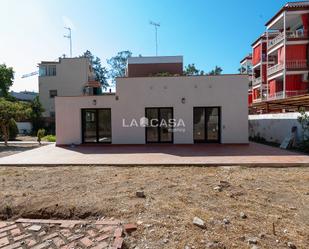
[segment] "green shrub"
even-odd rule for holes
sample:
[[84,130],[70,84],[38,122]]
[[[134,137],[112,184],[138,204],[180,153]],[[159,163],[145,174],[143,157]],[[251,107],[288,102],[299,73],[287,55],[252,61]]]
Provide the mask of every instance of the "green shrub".
[[[11,119],[11,120],[9,124],[9,140],[15,140],[19,132],[17,125],[17,124],[14,119]],[[0,130],[0,134],[1,140],[4,140],[3,134],[1,128]]]
[[41,142],[41,141],[45,134],[45,129],[39,129],[37,133],[37,140],[40,144]]
[[56,142],[56,136],[54,135],[47,135],[43,137],[42,140],[45,141],[52,142]]

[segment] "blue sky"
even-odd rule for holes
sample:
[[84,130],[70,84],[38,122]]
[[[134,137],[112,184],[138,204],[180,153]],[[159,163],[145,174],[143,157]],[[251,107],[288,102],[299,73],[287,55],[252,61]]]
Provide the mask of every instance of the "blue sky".
[[65,53],[69,55],[69,41],[62,36],[67,32],[62,28],[66,25],[72,26],[73,50],[73,56],[79,55],[88,48],[94,54],[101,58],[102,62],[106,64],[106,59],[111,57],[121,50],[131,50],[136,57],[140,54],[146,56],[155,55],[155,37],[154,28],[148,24],[150,20],[161,23],[158,34],[159,46],[159,55],[184,55],[184,65],[191,63],[195,63],[197,67],[207,72],[218,65],[224,69],[223,73],[236,73],[239,66],[239,61],[251,50],[250,45],[265,29],[264,23],[275,14],[286,2],[281,0],[264,0],[256,1],[234,0],[224,0],[218,1],[208,0],[89,0],[0,0],[0,62],[15,67],[15,80],[12,90],[18,91],[27,89],[38,91],[37,77],[21,79],[22,74],[29,73],[37,70],[36,65],[42,60],[54,60]]

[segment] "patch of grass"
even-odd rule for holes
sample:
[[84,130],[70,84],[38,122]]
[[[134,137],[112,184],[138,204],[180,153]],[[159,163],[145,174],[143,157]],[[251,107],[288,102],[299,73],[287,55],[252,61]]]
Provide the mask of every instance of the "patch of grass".
[[47,135],[43,137],[42,140],[42,141],[55,142],[56,142],[56,136],[54,135]]

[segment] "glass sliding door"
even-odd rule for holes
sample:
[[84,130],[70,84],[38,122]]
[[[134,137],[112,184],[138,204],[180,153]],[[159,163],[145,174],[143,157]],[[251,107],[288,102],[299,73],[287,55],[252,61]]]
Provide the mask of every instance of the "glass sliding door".
[[96,122],[96,111],[94,110],[84,110],[83,115],[83,125],[84,129],[83,136],[83,142],[87,143],[91,143],[96,142],[96,129],[97,131]]
[[111,143],[111,110],[109,109],[83,109],[82,112],[82,142],[85,143]]
[[99,109],[98,111],[97,109],[98,115],[98,142],[101,143],[111,143],[111,110],[109,109]]
[[215,107],[211,107],[213,108],[206,108],[206,114],[207,120],[206,125],[207,141],[212,142],[219,142],[220,137],[219,136],[219,108]]
[[194,118],[193,127],[194,141],[203,141],[206,139],[205,134],[205,108],[204,108],[196,107],[198,108],[194,108]]
[[172,143],[173,141],[173,128],[170,121],[173,119],[173,108],[146,108],[145,111],[145,115],[148,120],[148,124],[146,127],[146,143]]
[[146,118],[147,118],[149,123],[148,124],[146,128],[146,142],[150,143],[154,143],[159,142],[159,131],[158,127],[159,123],[159,110],[156,108],[146,108]]
[[169,120],[173,119],[173,112],[171,108],[161,108],[159,109],[160,115],[160,130],[159,128],[160,136],[160,142],[166,142],[168,143],[173,141],[173,134],[172,130],[173,128],[170,124]]
[[193,112],[193,138],[195,143],[205,143],[210,142],[219,143],[221,138],[220,135],[220,129],[221,125],[220,116],[220,107],[194,107]]

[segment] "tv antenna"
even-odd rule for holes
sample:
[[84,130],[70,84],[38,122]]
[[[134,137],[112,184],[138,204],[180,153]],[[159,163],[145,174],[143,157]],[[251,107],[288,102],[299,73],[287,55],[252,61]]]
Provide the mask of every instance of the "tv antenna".
[[72,59],[72,43],[71,28],[69,27],[63,27],[69,31],[68,35],[64,35],[64,37],[69,39],[70,43],[70,56]]
[[153,25],[155,28],[155,35],[156,49],[156,57],[158,54],[158,46],[157,31],[159,26],[160,28],[160,23],[156,23],[152,21],[150,21],[150,25]]

